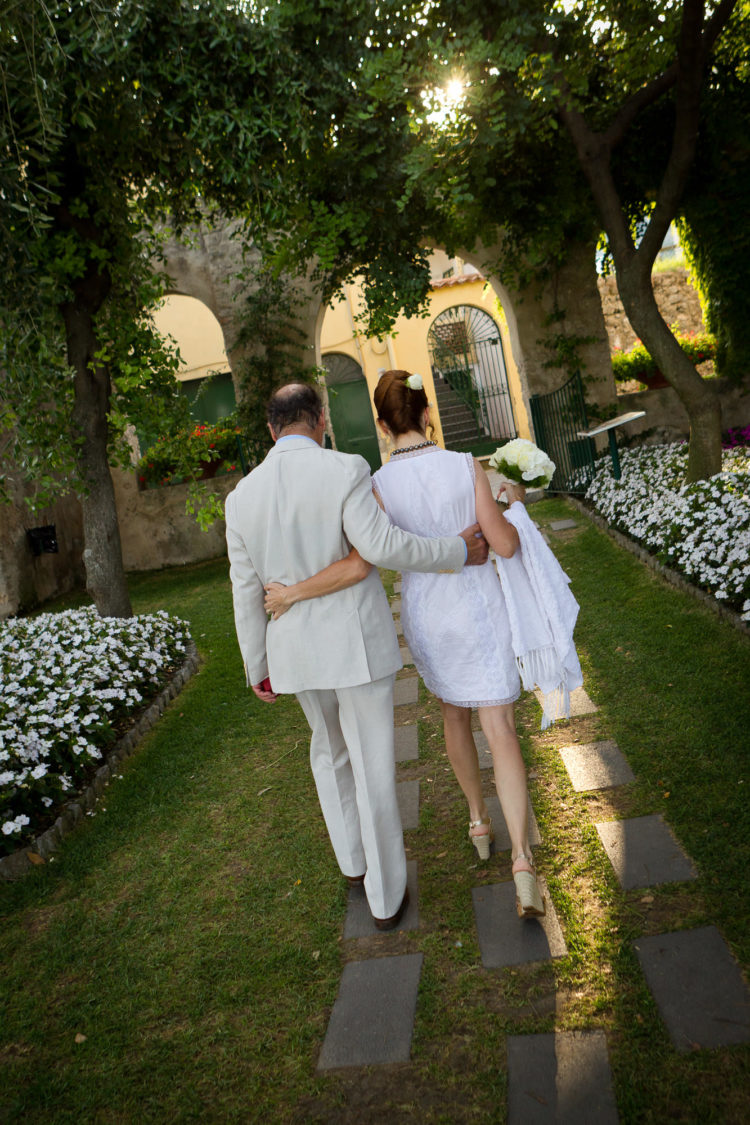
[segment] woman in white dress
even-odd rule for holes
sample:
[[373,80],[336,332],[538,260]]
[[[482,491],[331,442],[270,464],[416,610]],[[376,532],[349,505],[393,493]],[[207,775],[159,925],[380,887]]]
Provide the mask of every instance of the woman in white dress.
[[[528,834],[528,799],[525,769],[515,728],[514,704],[520,693],[520,681],[510,640],[510,628],[500,581],[492,561],[483,566],[466,568],[457,574],[403,572],[401,618],[404,635],[423,681],[441,702],[447,755],[469,806],[469,837],[481,860],[489,859],[492,829],[483,794],[477,752],[471,727],[471,710],[475,708],[492,754],[496,788],[510,837],[518,914],[522,916],[545,914],[545,904],[537,885]],[[486,474],[471,455],[443,450],[425,436],[429,425],[429,407],[420,376],[403,371],[384,372],[374,394],[379,426],[394,445],[389,462],[373,475],[373,492],[393,523],[422,537],[452,535],[476,521],[496,554],[510,558],[519,546],[518,532],[495,504]],[[296,602],[352,584],[362,578],[363,561],[356,552],[306,581],[287,588],[272,582],[267,588],[266,609],[279,615]],[[525,491],[521,485],[505,485],[507,503],[523,503]]]

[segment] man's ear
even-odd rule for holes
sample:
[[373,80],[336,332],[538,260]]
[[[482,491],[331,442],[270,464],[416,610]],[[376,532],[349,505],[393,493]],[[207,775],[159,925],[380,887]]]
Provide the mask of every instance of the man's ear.
[[271,436],[273,441],[276,442],[277,438],[276,432],[275,432],[270,423],[267,423],[267,427]]

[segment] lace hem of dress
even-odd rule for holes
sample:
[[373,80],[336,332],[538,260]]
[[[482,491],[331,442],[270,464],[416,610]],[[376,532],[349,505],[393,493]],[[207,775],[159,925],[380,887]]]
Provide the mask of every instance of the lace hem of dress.
[[509,698],[488,700],[470,701],[460,701],[447,699],[443,698],[443,702],[462,708],[476,708],[505,705],[515,702],[520,698],[521,693],[520,690]]

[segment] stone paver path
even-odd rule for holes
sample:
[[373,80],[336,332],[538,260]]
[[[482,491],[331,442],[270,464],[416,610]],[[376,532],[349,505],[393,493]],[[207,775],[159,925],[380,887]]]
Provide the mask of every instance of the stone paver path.
[[423,957],[420,953],[349,962],[344,967],[339,992],[335,1001],[318,1063],[318,1070],[408,1062],[410,1054],[413,1024]]
[[597,832],[623,889],[653,886],[665,883],[679,882],[696,878],[696,871],[660,814],[595,824]]
[[627,784],[635,780],[632,769],[614,741],[606,740],[588,744],[565,746],[559,750],[574,789],[579,792],[603,789]]
[[643,970],[673,1044],[678,1051],[712,1048],[750,1041],[750,995],[739,968],[718,930],[713,925],[701,928],[642,938],[633,943]]
[[402,826],[405,830],[418,828],[419,822],[419,779],[412,779],[397,783],[397,797]]
[[418,699],[418,691],[419,681],[418,677],[413,675],[397,680],[394,687],[394,706],[397,707],[409,703],[416,703]]
[[507,1048],[508,1082],[508,1125],[614,1125],[618,1121],[605,1035],[602,1031],[583,1031],[508,1037]]
[[[347,912],[344,925],[344,939],[371,937],[380,933],[376,928],[362,887],[349,888]],[[418,901],[418,874],[416,860],[407,860],[407,886],[410,898],[407,908],[399,924],[399,930],[417,930],[419,922]]]
[[[643,972],[676,1050],[683,1051],[750,1041],[750,995],[738,966],[717,929],[708,927],[640,938],[634,944]],[[604,1031],[590,1030],[507,1037],[508,1118],[510,1125],[607,1125],[618,1121]],[[422,954],[383,956],[347,962],[318,1063],[319,1069],[403,1063],[409,1060]],[[544,919],[518,919],[515,910],[515,889],[512,879],[472,888],[472,901],[483,968],[488,971],[565,956],[568,948],[554,907],[542,876],[539,881],[548,906]],[[695,879],[695,868],[660,815],[596,823],[597,834],[624,890]],[[613,789],[635,781],[631,768],[613,740],[562,746],[560,753],[574,789],[579,792]],[[406,668],[395,684],[397,763],[418,761],[418,725],[398,716],[418,702],[419,678]],[[350,890],[343,938],[354,942],[377,935],[362,887]],[[414,830],[419,824],[419,780],[400,781],[397,788],[404,829]],[[407,862],[410,902],[398,929],[401,933],[419,928],[417,863]],[[487,802],[495,833],[494,852],[509,850],[510,842],[498,798],[488,793]],[[596,712],[596,706],[583,688],[571,694],[571,722]],[[484,733],[474,731],[482,771],[492,771],[492,760]],[[541,843],[539,828],[530,803],[530,841],[533,847]],[[578,527],[574,519],[551,523],[553,534]],[[407,647],[400,648],[405,664],[413,663]],[[393,613],[400,613],[400,597],[392,602]]]
[[538,879],[540,889],[546,900],[546,915],[541,918],[518,918],[515,907],[515,885],[512,879],[500,883],[472,888],[472,898],[483,967],[491,969],[547,960],[564,956],[567,950],[558,919],[541,874]]
[[[489,814],[492,820],[492,828],[495,839],[491,847],[491,853],[495,853],[510,850],[511,844],[510,838],[502,811],[499,799],[495,793],[486,796],[486,803]],[[529,842],[532,848],[541,844],[541,836],[533,808],[529,799],[528,811],[529,815]]]
[[413,723],[395,727],[394,736],[395,759],[397,763],[416,760],[418,756],[418,730],[417,725]]

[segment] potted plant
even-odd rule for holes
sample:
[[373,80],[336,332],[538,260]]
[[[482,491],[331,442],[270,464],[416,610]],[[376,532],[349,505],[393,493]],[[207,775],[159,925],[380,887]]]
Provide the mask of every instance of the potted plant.
[[144,452],[136,467],[138,483],[141,489],[177,483],[186,480],[207,479],[219,473],[236,471],[239,464],[238,435],[240,431],[234,413],[214,425],[198,422],[171,435],[163,435]]

